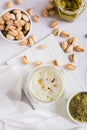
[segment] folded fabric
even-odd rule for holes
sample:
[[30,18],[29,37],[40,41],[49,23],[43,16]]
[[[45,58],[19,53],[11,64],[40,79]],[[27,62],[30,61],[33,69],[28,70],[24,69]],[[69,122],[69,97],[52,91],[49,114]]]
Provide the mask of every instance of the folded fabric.
[[[32,110],[30,106],[21,101],[21,90],[23,82],[23,80],[21,77],[19,69],[19,66],[15,66],[17,65],[8,67],[4,68],[2,74],[0,74],[0,130],[48,130],[48,129],[52,130],[56,129],[54,130],[86,130],[87,128],[87,126],[81,127],[78,125],[74,123],[70,120],[63,117],[61,115],[55,114],[48,112],[40,111],[36,110]],[[5,73],[4,70],[4,69],[5,69]]]

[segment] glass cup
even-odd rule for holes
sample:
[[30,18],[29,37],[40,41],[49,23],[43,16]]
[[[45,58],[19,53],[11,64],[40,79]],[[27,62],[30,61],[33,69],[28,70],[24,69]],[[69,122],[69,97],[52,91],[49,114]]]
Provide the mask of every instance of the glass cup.
[[77,19],[78,16],[83,12],[87,5],[86,6],[86,1],[84,0],[82,0],[81,4],[78,9],[77,9],[73,11],[70,11],[74,9],[68,10],[64,9],[62,5],[60,4],[61,0],[55,0],[55,3],[58,11],[58,15],[59,19],[66,21],[71,22]]

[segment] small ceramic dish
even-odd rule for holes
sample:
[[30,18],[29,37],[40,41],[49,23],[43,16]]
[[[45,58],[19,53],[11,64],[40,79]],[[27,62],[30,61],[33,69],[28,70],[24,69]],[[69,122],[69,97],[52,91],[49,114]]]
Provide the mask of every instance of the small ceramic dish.
[[[2,18],[4,20],[4,24],[2,24],[0,25],[2,26],[4,25],[4,30],[1,30],[0,28],[0,33],[3,38],[8,41],[16,42],[20,42],[28,38],[31,30],[31,19],[28,13],[22,9],[20,8],[13,8],[5,10],[2,14],[1,12],[0,19]],[[10,20],[6,20],[5,21],[6,17],[8,17],[11,16],[11,18],[7,18]],[[10,39],[7,35],[9,34],[11,36]],[[9,16],[5,16],[7,14],[9,14]],[[12,25],[13,29],[9,27],[11,27]],[[28,23],[27,24],[27,25],[24,24]],[[17,32],[14,31],[16,30]],[[15,34],[18,33],[17,35]],[[28,29],[29,27],[29,31]],[[19,12],[16,12],[17,11]],[[27,20],[24,20],[25,19]]]
[[60,69],[59,70],[55,67],[50,65],[45,65],[43,66],[37,67],[29,74],[25,85],[24,90],[29,99],[30,99],[37,103],[41,103],[46,105],[51,104],[57,102],[62,95],[63,94],[64,86],[64,81],[63,76]]
[[70,97],[67,103],[67,112],[71,120],[75,122],[76,123],[80,124],[81,125],[85,125],[86,124],[87,126],[87,91],[81,91],[75,94]]

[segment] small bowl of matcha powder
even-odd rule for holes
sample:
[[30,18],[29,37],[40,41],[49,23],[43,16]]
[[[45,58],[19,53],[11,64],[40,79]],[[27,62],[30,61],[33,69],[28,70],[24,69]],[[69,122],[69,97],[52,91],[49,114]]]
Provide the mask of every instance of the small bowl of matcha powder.
[[68,101],[67,106],[67,111],[69,116],[74,122],[79,123],[87,123],[87,92],[77,92],[79,93],[75,94],[71,97],[70,98]]

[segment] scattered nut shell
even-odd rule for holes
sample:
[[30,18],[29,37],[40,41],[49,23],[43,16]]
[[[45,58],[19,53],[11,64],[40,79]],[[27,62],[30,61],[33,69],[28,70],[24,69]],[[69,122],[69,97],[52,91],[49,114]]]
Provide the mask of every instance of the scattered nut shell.
[[38,49],[42,50],[46,48],[47,47],[46,44],[41,44],[43,45],[39,45],[38,48]]
[[28,39],[28,44],[31,48],[34,44],[34,42],[32,38],[30,36]]
[[27,10],[28,14],[31,16],[32,15],[34,11],[33,8],[31,8]]
[[0,25],[0,30],[2,30],[3,31],[5,27],[3,26],[5,25]]
[[56,12],[55,10],[51,10],[48,12],[49,16],[53,16],[57,13]]
[[15,37],[16,35],[17,37],[18,33],[16,30],[11,30],[13,31],[8,31],[8,35],[9,33],[10,35]]
[[71,54],[69,57],[70,62],[76,62],[76,55],[75,54]]
[[48,15],[48,10],[46,8],[42,10],[42,14],[44,17],[48,17],[49,13]]
[[52,22],[51,22],[50,26],[51,28],[55,28],[58,24],[58,21],[56,20]]
[[73,45],[77,40],[77,38],[75,37],[71,37],[73,38],[68,39],[67,43],[68,41],[68,45],[69,44]]
[[76,68],[77,67],[72,64],[66,64],[65,67],[66,69],[71,70],[75,70]]
[[55,29],[53,33],[54,35],[55,36],[59,36],[60,34],[60,29]]
[[66,50],[68,44],[67,41],[63,41],[62,43],[61,41],[61,46],[64,51]]
[[14,40],[14,36],[12,36],[8,34],[7,33],[6,38],[10,40]]
[[27,45],[28,41],[29,40],[25,40],[21,42],[20,43],[21,46]]
[[73,48],[73,49],[78,52],[84,52],[86,50],[84,48],[79,45],[78,45]]
[[4,24],[5,22],[1,16],[0,19],[0,25]]
[[40,17],[38,15],[34,15],[33,17],[32,15],[32,20],[35,22],[39,22],[40,21]]
[[34,64],[34,66],[38,66],[42,64],[42,62],[38,61],[37,60]]
[[36,35],[31,35],[31,37],[34,43],[38,42],[37,41],[36,37],[34,36]]
[[25,64],[29,64],[29,60],[28,60],[27,56],[23,56],[22,58],[22,62]]
[[55,7],[54,4],[48,4],[46,7],[47,10],[51,10]]
[[72,45],[68,45],[66,49],[65,48],[65,52],[70,53],[73,51],[73,46]]
[[30,30],[30,24],[31,23],[27,22],[25,24],[25,30],[28,31]]
[[53,63],[55,66],[60,66],[59,63],[59,61],[58,60],[54,60]]
[[66,38],[70,37],[70,33],[65,31],[62,31],[60,34],[61,37]]
[[22,0],[16,0],[16,4],[22,4]]
[[13,2],[10,0],[9,0],[6,5],[7,8],[12,8],[13,6]]
[[48,0],[52,3],[54,3],[56,1],[54,0]]

